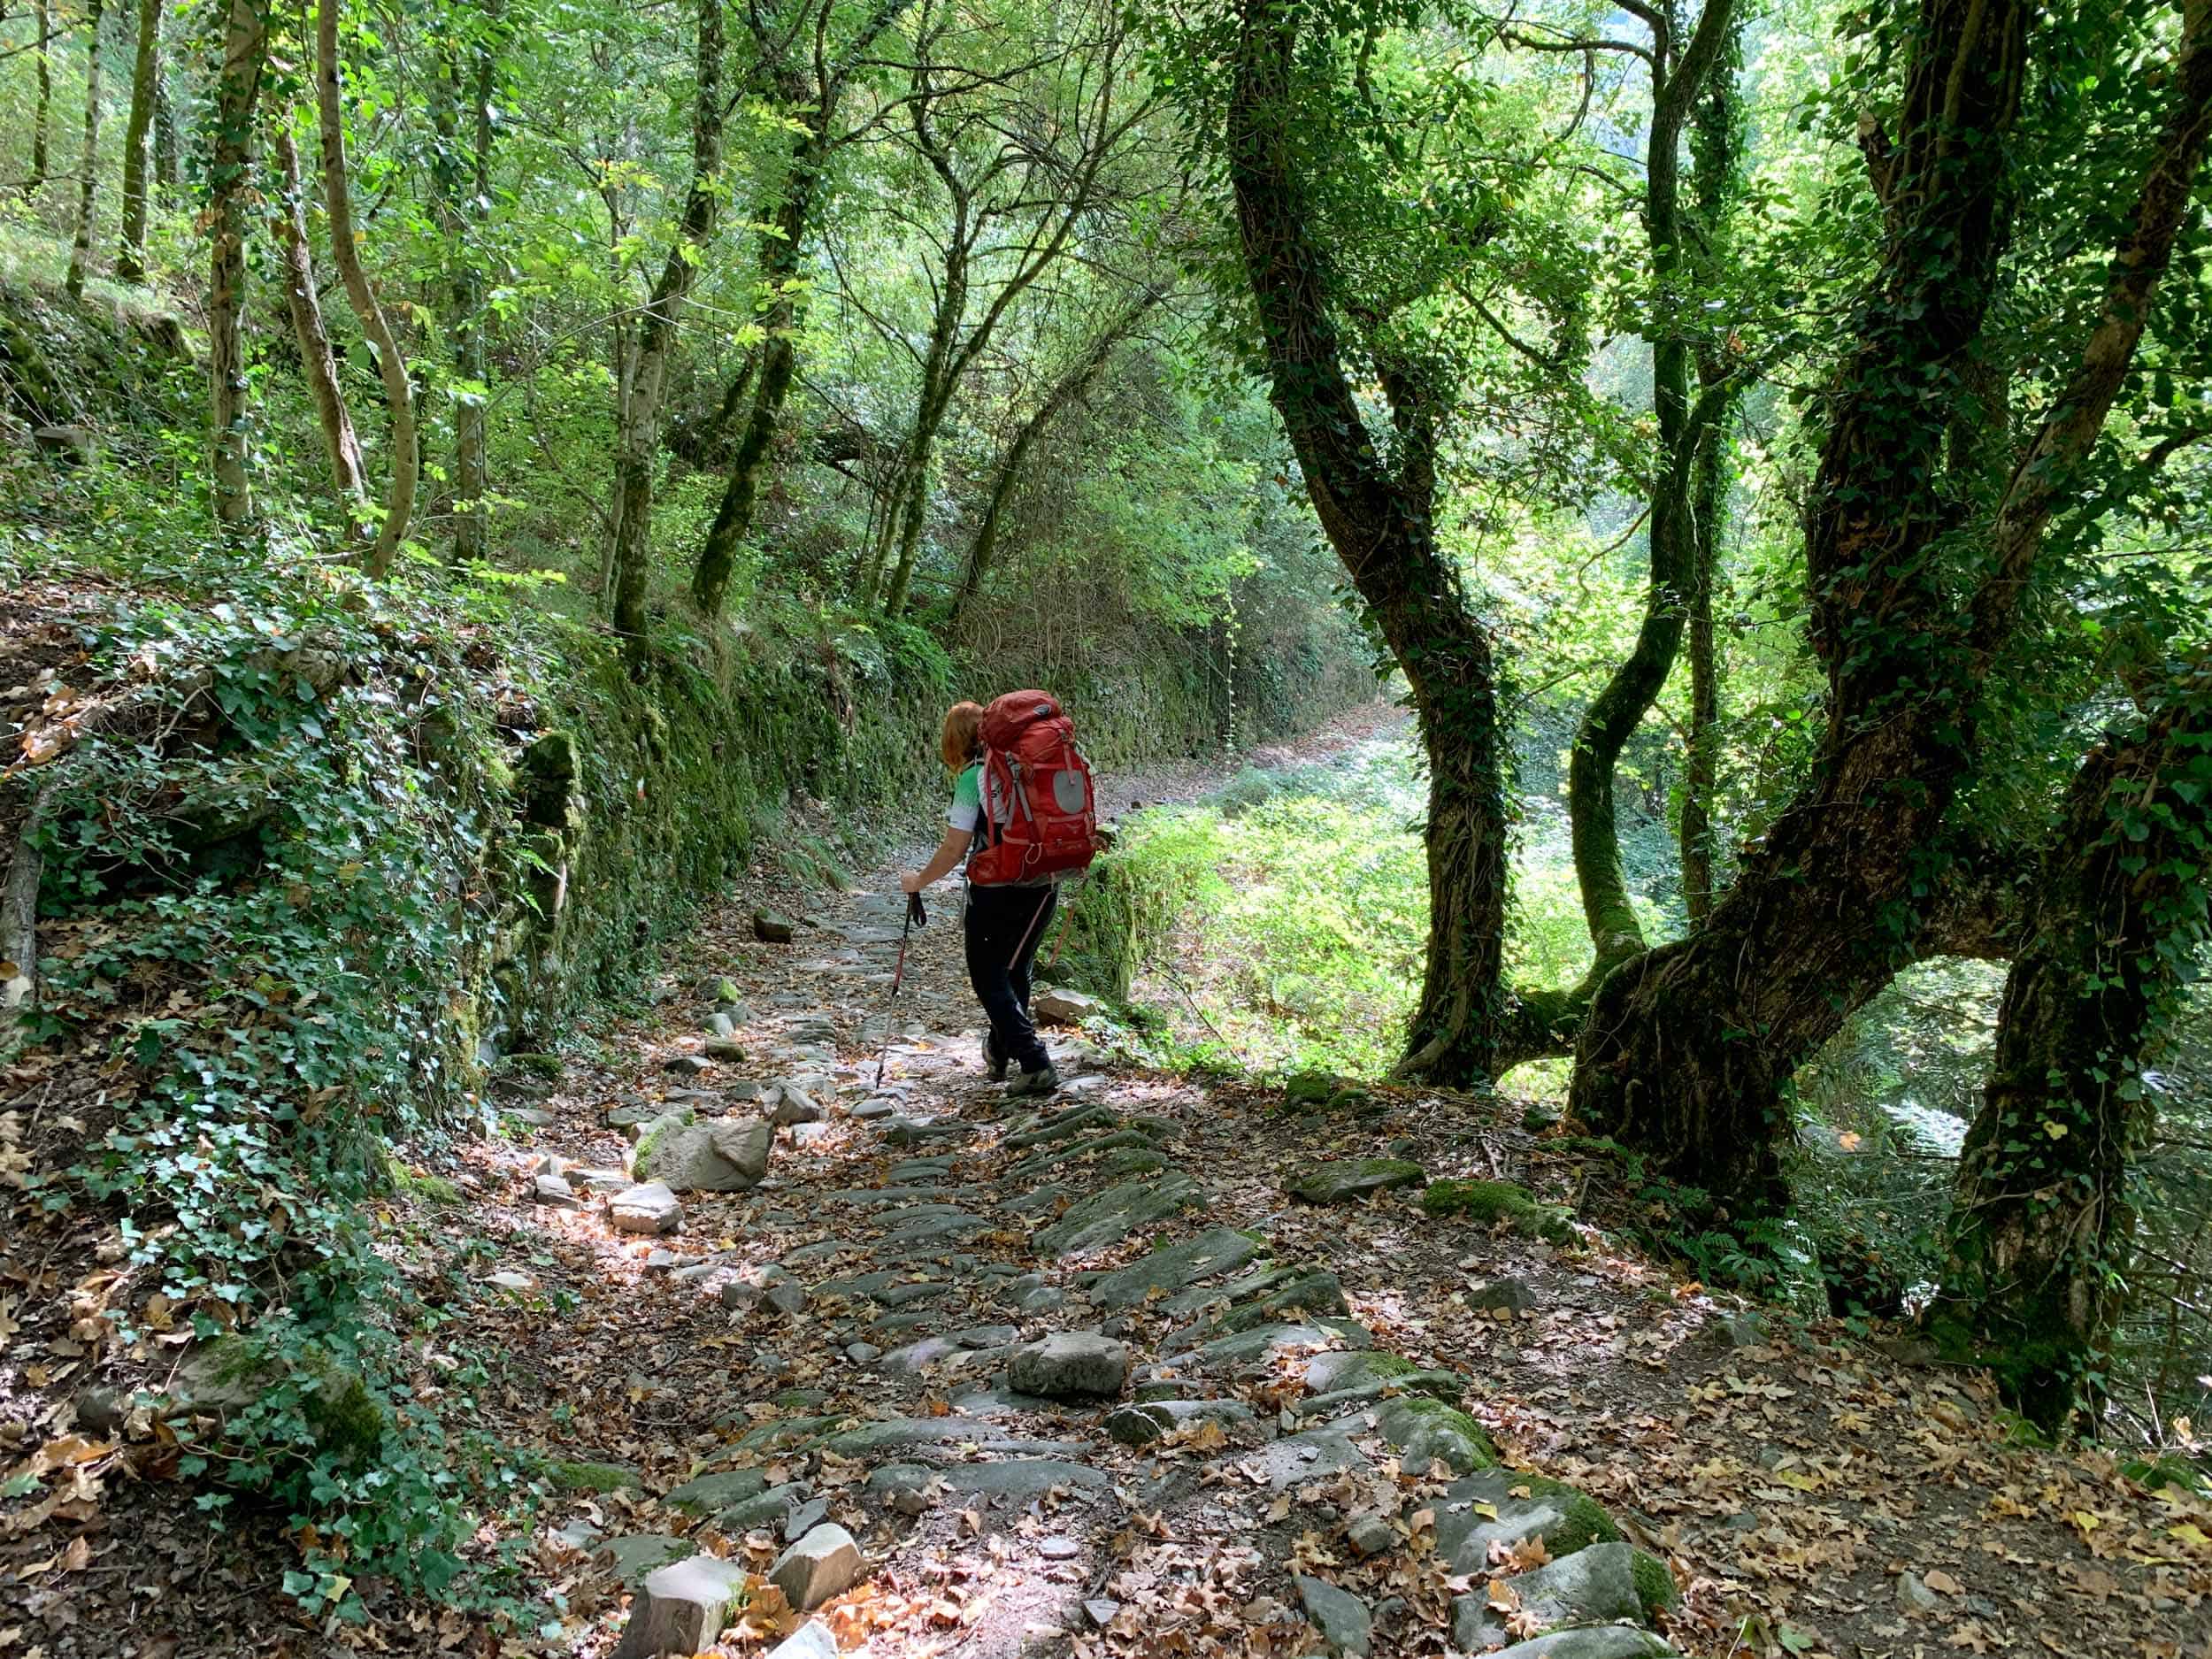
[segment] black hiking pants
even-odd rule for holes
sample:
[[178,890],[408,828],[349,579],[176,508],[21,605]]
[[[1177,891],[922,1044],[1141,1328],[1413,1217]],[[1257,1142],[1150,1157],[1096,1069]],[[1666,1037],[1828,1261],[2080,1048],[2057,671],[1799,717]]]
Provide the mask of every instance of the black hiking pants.
[[966,961],[972,984],[989,1022],[987,1046],[993,1062],[1004,1058],[1025,1072],[1040,1071],[1051,1063],[1028,1012],[1034,959],[1056,905],[1056,888],[1047,887],[971,887],[964,920]]

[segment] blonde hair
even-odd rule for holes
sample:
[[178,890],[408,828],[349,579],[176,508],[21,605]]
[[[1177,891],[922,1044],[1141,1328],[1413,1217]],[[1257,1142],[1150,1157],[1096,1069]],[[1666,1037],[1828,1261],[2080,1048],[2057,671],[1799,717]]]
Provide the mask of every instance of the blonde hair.
[[948,768],[957,772],[980,757],[980,728],[986,713],[982,706],[970,700],[955,703],[945,715],[941,738],[941,757]]

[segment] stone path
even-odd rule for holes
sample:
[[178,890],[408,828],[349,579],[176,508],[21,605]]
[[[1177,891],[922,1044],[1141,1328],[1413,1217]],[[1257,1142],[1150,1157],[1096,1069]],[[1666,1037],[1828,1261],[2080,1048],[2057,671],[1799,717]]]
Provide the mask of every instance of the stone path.
[[[888,888],[845,895],[797,934],[785,987],[756,1007],[718,977],[668,1007],[658,1099],[614,1102],[598,1129],[563,1152],[540,1133],[527,1172],[545,1225],[601,1240],[684,1343],[728,1355],[728,1393],[670,1402],[688,1473],[621,1506],[593,1501],[559,1539],[634,1592],[576,1650],[628,1658],[703,1648],[799,1659],[865,1645],[868,1654],[1504,1653],[1517,1659],[1620,1659],[1674,1651],[1651,1630],[1676,1595],[1666,1566],[1626,1541],[1602,1507],[1538,1470],[1502,1468],[1459,1373],[1420,1366],[1353,1313],[1335,1271],[1272,1249],[1215,1174],[1191,1113],[1204,1099],[1158,1079],[1110,1071],[1079,1038],[1053,1033],[1065,1088],[1041,1107],[984,1081],[953,961],[957,918],[943,914],[895,1020],[858,1008],[887,985],[902,900]],[[1416,1165],[1286,1170],[1279,1202],[1355,1202],[1421,1178]],[[578,1487],[645,1485],[633,1471],[578,1469]],[[641,1369],[633,1397],[668,1393]]]

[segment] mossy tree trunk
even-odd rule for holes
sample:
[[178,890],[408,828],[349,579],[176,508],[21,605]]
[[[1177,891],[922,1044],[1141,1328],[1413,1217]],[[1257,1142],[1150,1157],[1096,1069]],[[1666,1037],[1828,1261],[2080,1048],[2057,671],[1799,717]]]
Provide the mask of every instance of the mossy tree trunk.
[[2008,152],[2026,72],[2029,9],[2013,0],[1924,0],[1912,42],[1898,148],[1882,150],[1892,221],[1822,449],[1806,539],[1814,648],[1827,671],[1829,721],[1810,776],[1698,933],[1623,965],[1599,988],[1578,1053],[1571,1105],[1586,1121],[1740,1209],[1778,1202],[1782,1084],[1842,1020],[1924,946],[1944,870],[1956,856],[1949,809],[1975,767],[1978,691],[1996,652],[2010,641],[2047,526],[2103,426],[2151,311],[2202,158],[2212,79],[2202,0],[2186,11],[2165,127],[2154,142],[2079,365],[2015,470],[1987,531],[1979,578],[1962,586],[1937,551],[1970,527],[1944,449],[1996,280],[2014,188]]
[[615,588],[611,615],[634,673],[642,669],[648,657],[646,594],[651,552],[651,519],[666,376],[682,310],[718,216],[720,173],[726,108],[722,88],[724,36],[723,0],[698,0],[692,176],[678,229],[640,324],[633,350],[630,380],[621,410],[616,460],[617,529],[612,563]]
[[1310,233],[1305,185],[1293,159],[1298,112],[1291,66],[1302,12],[1285,0],[1244,0],[1227,111],[1228,164],[1244,266],[1253,293],[1271,397],[1286,426],[1318,519],[1409,683],[1430,768],[1430,813],[1425,834],[1430,884],[1429,946],[1423,989],[1401,1070],[1407,1075],[1460,1082],[1493,1076],[1499,1053],[1509,849],[1497,671],[1492,640],[1434,539],[1436,396],[1410,375],[1385,372],[1381,386],[1396,428],[1390,442],[1371,434],[1358,403],[1332,301],[1335,275]]
[[153,121],[159,69],[159,37],[164,0],[140,0],[134,65],[123,156],[120,234],[116,267],[118,278],[135,281],[144,277],[143,255],[148,214],[149,141]]
[[2061,1429],[2101,1370],[2107,1337],[2124,1299],[2135,1218],[2127,1197],[2128,1164],[2149,1117],[2139,1056],[2165,1018],[2207,933],[2207,894],[2212,891],[2212,659],[2200,656],[2171,676],[2143,725],[2100,745],[2074,780],[2058,838],[2042,863],[2027,941],[2012,963],[2003,995],[1989,1083],[1961,1156],[1942,1288],[1927,1324],[1949,1355],[1991,1366],[2020,1410],[2048,1432]]
[[[447,251],[447,328],[453,345],[457,388],[452,398],[454,557],[464,565],[483,560],[489,551],[486,406],[488,359],[482,252],[472,235],[488,209],[493,133],[490,110],[496,61],[490,39],[448,40],[433,111],[438,138],[434,208]],[[472,22],[477,29],[497,29],[497,10],[492,7]],[[461,120],[467,116],[465,146]]]
[[1726,381],[1692,398],[1695,307],[1685,286],[1693,264],[1686,256],[1679,154],[1685,123],[1709,74],[1732,75],[1733,0],[1708,0],[1689,40],[1678,42],[1672,7],[1632,7],[1651,30],[1652,119],[1647,139],[1644,217],[1649,265],[1645,331],[1653,352],[1653,399],[1657,434],[1648,497],[1648,569],[1645,608],[1634,645],[1585,710],[1569,760],[1569,817],[1573,862],[1595,956],[1586,982],[1592,990],[1617,964],[1646,949],[1628,890],[1618,844],[1616,782],[1619,756],[1666,684],[1679,649],[1697,565],[1692,489],[1694,464],[1725,395]]
[[104,16],[103,0],[89,0],[87,15],[88,31],[86,86],[82,146],[80,161],[79,199],[71,258],[65,273],[65,288],[72,299],[81,298],[88,271],[98,177],[98,142],[101,121],[102,36]]
[[828,27],[827,0],[808,0],[787,26],[758,11],[749,13],[757,62],[774,66],[773,86],[783,108],[802,124],[792,142],[780,189],[759,217],[775,231],[764,238],[760,258],[765,334],[748,412],[722,497],[694,565],[690,589],[693,604],[706,618],[720,615],[739,549],[750,534],[769,458],[796,369],[796,342],[804,290],[801,281],[805,246],[827,188],[826,165],[843,139],[836,118],[848,80],[912,0],[878,0],[834,58],[801,48],[809,38],[817,49]]
[[315,404],[335,497],[357,534],[365,530],[366,473],[357,433],[338,379],[335,358],[320,308],[305,212],[305,194],[300,160],[287,116],[278,122],[274,141],[281,171],[283,196],[272,214],[272,224],[285,267],[286,296],[305,379]]
[[30,169],[22,188],[25,202],[35,205],[49,172],[52,92],[50,47],[52,34],[52,0],[34,0],[35,42],[34,64],[36,88],[32,120]]
[[409,529],[419,478],[420,462],[413,396],[405,357],[361,262],[352,211],[340,81],[339,16],[342,0],[317,0],[316,81],[324,193],[333,256],[349,302],[375,354],[390,419],[391,472],[382,518],[362,566],[373,578],[386,576]]
[[213,131],[209,168],[211,272],[208,300],[213,501],[218,523],[229,534],[241,532],[252,518],[243,339],[247,271],[244,246],[246,199],[251,185],[257,98],[266,46],[266,16],[261,0],[230,0],[225,25],[222,60],[215,90]]
[[[1709,333],[1700,335],[1694,348],[1700,401],[1718,399],[1695,453],[1689,501],[1691,545],[1686,624],[1690,703],[1678,836],[1685,910],[1694,925],[1708,918],[1714,900],[1717,856],[1714,813],[1723,744],[1720,715],[1722,664],[1715,626],[1715,606],[1721,577],[1722,528],[1731,483],[1728,431],[1733,404],[1732,370],[1724,342]],[[1740,63],[1740,28],[1733,28],[1694,106],[1690,122],[1693,189],[1703,271],[1717,273],[1730,255],[1732,211],[1740,193],[1744,123],[1736,76]]]

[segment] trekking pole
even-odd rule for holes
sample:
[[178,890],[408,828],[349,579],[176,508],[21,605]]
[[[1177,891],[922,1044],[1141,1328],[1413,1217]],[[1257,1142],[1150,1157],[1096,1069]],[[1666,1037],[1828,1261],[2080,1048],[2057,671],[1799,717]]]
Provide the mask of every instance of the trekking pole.
[[912,930],[917,927],[926,927],[928,918],[919,893],[909,894],[905,919],[902,933],[892,986],[887,1000],[887,1028],[873,1087],[879,1091],[882,1087],[889,1047],[894,1034],[889,1023],[889,1003],[895,1002],[902,985],[909,941]]

